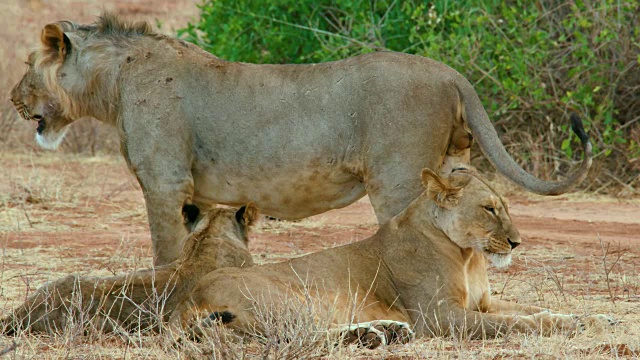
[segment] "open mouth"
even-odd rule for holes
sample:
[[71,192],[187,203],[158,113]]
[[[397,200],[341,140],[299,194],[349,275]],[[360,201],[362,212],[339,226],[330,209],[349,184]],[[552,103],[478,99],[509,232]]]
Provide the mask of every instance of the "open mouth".
[[44,119],[42,119],[38,121],[38,126],[36,130],[38,134],[42,134],[45,128],[45,124],[46,126]]

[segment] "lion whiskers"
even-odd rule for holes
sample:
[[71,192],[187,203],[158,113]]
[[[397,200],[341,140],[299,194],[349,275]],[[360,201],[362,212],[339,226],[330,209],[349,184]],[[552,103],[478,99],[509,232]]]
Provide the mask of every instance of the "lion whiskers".
[[490,238],[478,238],[469,241],[469,247],[472,248],[477,249],[482,251],[490,241]]
[[17,103],[13,105],[16,109],[16,111],[21,118],[25,120],[32,120],[32,118],[25,106],[21,103]]
[[486,250],[488,244],[490,244],[493,238],[491,237],[480,238],[474,239],[469,241],[469,247],[480,251],[486,255],[494,266],[500,268],[508,266],[511,262],[511,253],[502,254],[498,253],[490,252]]

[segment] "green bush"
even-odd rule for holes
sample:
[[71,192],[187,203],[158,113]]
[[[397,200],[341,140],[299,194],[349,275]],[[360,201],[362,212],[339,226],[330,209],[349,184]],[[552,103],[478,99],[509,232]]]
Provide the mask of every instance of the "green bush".
[[549,177],[563,174],[581,157],[581,152],[572,153],[579,140],[569,132],[567,112],[574,111],[582,115],[593,139],[601,173],[585,185],[594,190],[626,189],[636,193],[632,187],[640,183],[640,117],[640,32],[636,0],[609,0],[592,3],[580,1],[573,2],[512,0],[508,2],[485,0],[438,1],[286,0],[251,1],[247,0],[209,0],[200,5],[201,15],[198,21],[179,31],[180,36],[227,60],[263,63],[300,63],[328,61],[378,50],[391,50],[428,56],[452,66],[473,82],[505,144],[521,164],[538,176]]

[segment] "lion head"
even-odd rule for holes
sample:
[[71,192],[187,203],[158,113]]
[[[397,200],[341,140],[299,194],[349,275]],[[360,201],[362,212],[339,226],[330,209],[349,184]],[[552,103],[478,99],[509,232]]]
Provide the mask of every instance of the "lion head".
[[[38,122],[36,138],[40,146],[54,150],[64,138],[66,127],[77,119],[88,116],[104,121],[115,123],[115,109],[114,102],[117,97],[116,75],[121,63],[129,56],[117,47],[104,45],[114,38],[130,35],[154,35],[146,23],[130,24],[123,22],[113,15],[106,14],[94,25],[81,25],[67,21],[63,21],[46,25],[41,32],[40,47],[29,55],[29,68],[21,80],[12,90],[11,99],[20,116],[27,120],[34,120]],[[99,64],[94,67],[89,64]]]
[[29,121],[33,120],[38,122],[36,133],[36,140],[41,147],[49,149],[53,149],[57,148],[63,139],[66,132],[67,126],[74,121],[64,114],[60,107],[60,103],[46,87],[41,73],[37,71],[34,65],[35,59],[35,55],[33,52],[29,57],[27,64],[28,70],[20,81],[11,91],[11,100],[19,115],[24,119]]
[[431,198],[436,205],[434,213],[435,221],[448,238],[463,249],[471,248],[484,254],[496,267],[503,267],[510,263],[512,250],[521,243],[520,234],[513,224],[510,215],[507,201],[489,185],[488,181],[481,176],[475,169],[465,165],[458,165],[453,168],[447,177],[441,177],[428,169],[424,169],[422,173],[422,181],[426,189],[425,194]]

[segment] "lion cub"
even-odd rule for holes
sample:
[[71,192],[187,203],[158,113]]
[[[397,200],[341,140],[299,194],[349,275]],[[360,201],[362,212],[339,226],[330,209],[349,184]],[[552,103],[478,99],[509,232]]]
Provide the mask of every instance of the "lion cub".
[[110,277],[96,277],[72,275],[44,284],[20,306],[0,321],[0,329],[5,334],[10,335],[22,330],[43,332],[64,330],[70,324],[91,325],[108,332],[117,327],[128,329],[155,330],[168,319],[169,314],[184,297],[190,294],[198,279],[216,269],[227,267],[242,267],[254,265],[247,249],[248,229],[256,221],[259,211],[251,204],[238,210],[217,208],[202,214],[194,207],[185,207],[186,225],[192,230],[185,240],[181,258],[170,264]]
[[[539,333],[547,336],[555,331],[576,331],[583,325],[573,316],[552,313],[541,308],[492,298],[487,273],[487,260],[500,267],[510,264],[512,250],[521,243],[521,238],[511,219],[506,201],[473,168],[457,166],[445,179],[427,169],[423,169],[421,178],[425,189],[407,208],[384,225],[371,237],[362,241],[308,255],[281,263],[245,268],[224,268],[208,274],[197,283],[190,297],[178,305],[170,320],[173,326],[187,328],[199,325],[200,331],[218,322],[242,334],[260,331],[256,313],[256,303],[265,302],[276,307],[287,298],[306,299],[327,308],[334,308],[332,322],[337,325],[332,331],[352,340],[368,340],[371,346],[395,342],[406,342],[412,338],[414,329],[418,335],[432,336],[462,334],[475,338],[494,337],[509,331]],[[594,319],[606,319],[601,314]]]

